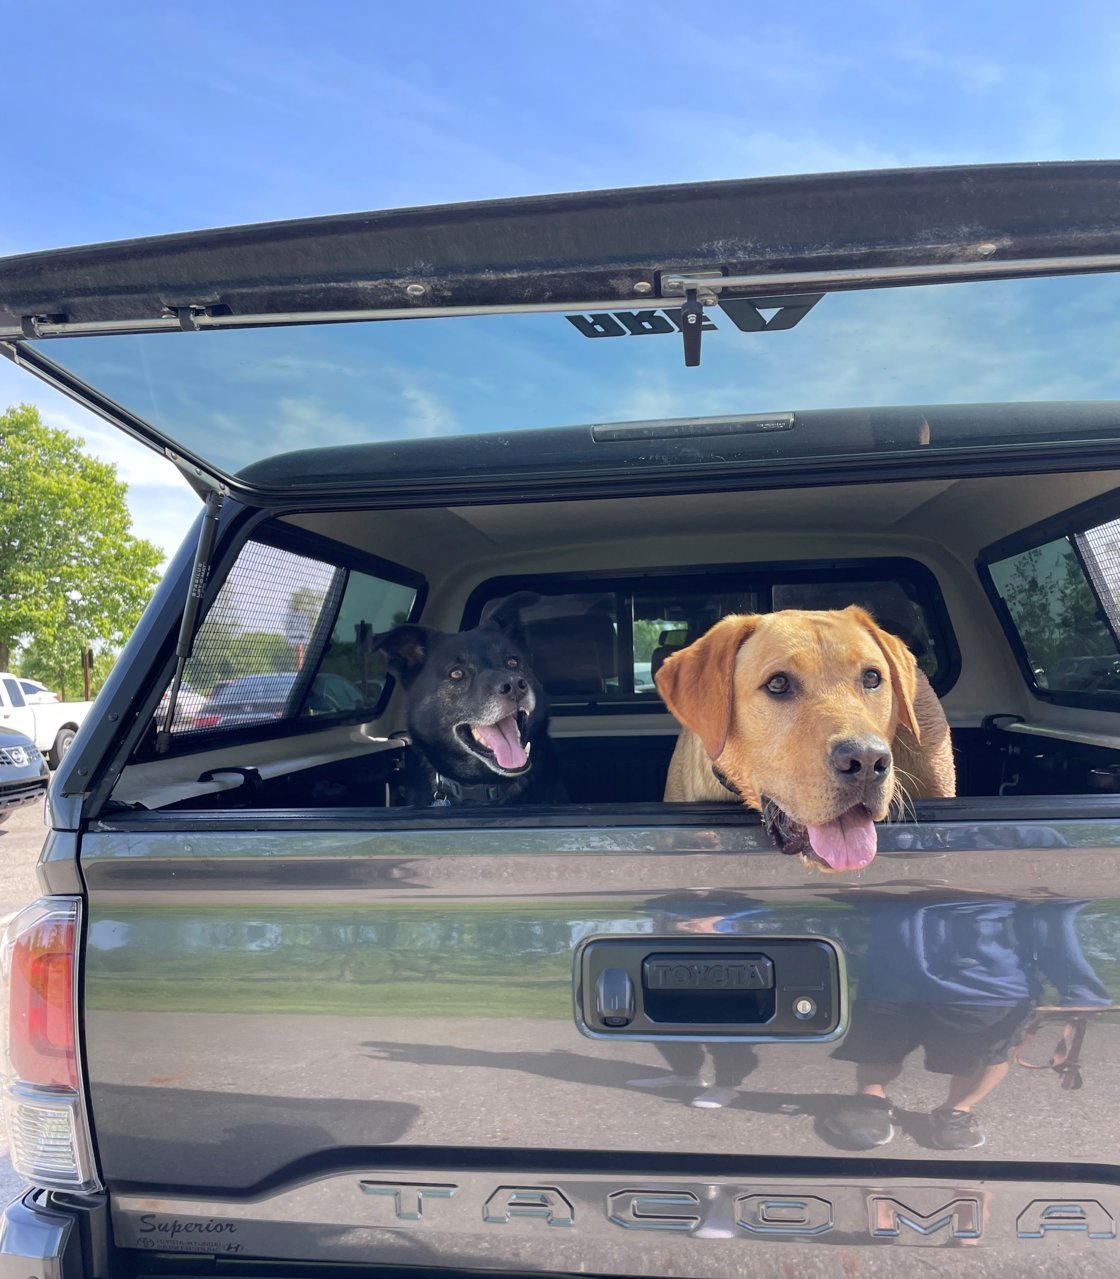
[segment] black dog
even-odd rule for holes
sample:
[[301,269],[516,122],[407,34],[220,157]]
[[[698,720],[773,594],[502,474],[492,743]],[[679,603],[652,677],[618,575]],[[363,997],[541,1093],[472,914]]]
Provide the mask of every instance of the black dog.
[[386,654],[390,670],[400,679],[408,698],[407,726],[413,747],[406,751],[403,802],[419,806],[470,803],[562,803],[566,798],[547,731],[548,709],[545,691],[531,670],[517,608],[527,599],[516,595],[503,602],[480,627],[460,633],[444,633],[413,624],[402,625],[370,642]]

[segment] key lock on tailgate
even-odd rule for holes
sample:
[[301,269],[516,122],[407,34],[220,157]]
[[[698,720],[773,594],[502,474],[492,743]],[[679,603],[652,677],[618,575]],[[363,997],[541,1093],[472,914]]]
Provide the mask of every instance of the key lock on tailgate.
[[821,938],[646,938],[588,938],[575,953],[576,1015],[581,1031],[592,1038],[681,1039],[772,1041],[828,1041],[840,1036],[846,1021],[843,957],[837,947]]

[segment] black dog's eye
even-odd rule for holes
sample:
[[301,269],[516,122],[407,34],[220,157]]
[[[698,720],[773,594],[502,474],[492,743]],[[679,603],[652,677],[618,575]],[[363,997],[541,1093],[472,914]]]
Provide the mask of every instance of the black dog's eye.
[[863,673],[862,682],[864,688],[869,690],[879,688],[882,682],[882,678],[880,672],[871,667]]
[[781,696],[788,693],[791,687],[789,679],[786,675],[780,673],[771,677],[764,686],[767,692],[775,696]]
[[457,681],[465,678],[465,671],[460,667],[456,667],[451,669],[448,673],[449,678]]
[[514,657],[507,658],[505,663],[508,668],[513,669],[518,669],[520,666],[520,662],[518,658]]

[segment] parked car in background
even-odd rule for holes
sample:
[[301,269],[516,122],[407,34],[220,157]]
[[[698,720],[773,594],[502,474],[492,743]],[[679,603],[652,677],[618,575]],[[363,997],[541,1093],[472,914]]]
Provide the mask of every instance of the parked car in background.
[[47,763],[33,741],[23,733],[0,728],[0,823],[4,822],[15,809],[29,803],[40,801],[45,797],[50,775]]
[[37,681],[20,676],[19,682],[28,703],[33,704],[62,701],[62,697]]
[[55,770],[71,746],[78,729],[92,706],[92,702],[59,702],[47,700],[30,701],[24,690],[21,677],[8,672],[0,672],[0,728],[14,729],[31,737],[37,747],[46,757],[51,768]]
[[298,699],[297,713],[316,714],[351,711],[366,704],[361,692],[342,676],[328,673],[317,674],[308,684],[297,685],[297,672],[253,674],[220,683],[193,716],[193,726],[197,731],[282,717],[288,711],[293,698]]

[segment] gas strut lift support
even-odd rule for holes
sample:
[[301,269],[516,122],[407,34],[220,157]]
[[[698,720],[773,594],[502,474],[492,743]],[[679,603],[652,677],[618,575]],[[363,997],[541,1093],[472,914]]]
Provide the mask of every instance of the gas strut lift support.
[[169,746],[178,697],[186,663],[192,652],[201,602],[208,581],[220,510],[224,499],[222,491],[210,490],[205,497],[205,509],[196,549],[188,597],[184,608],[176,650],[176,663],[163,722],[156,735],[156,751],[161,754],[166,752]]

